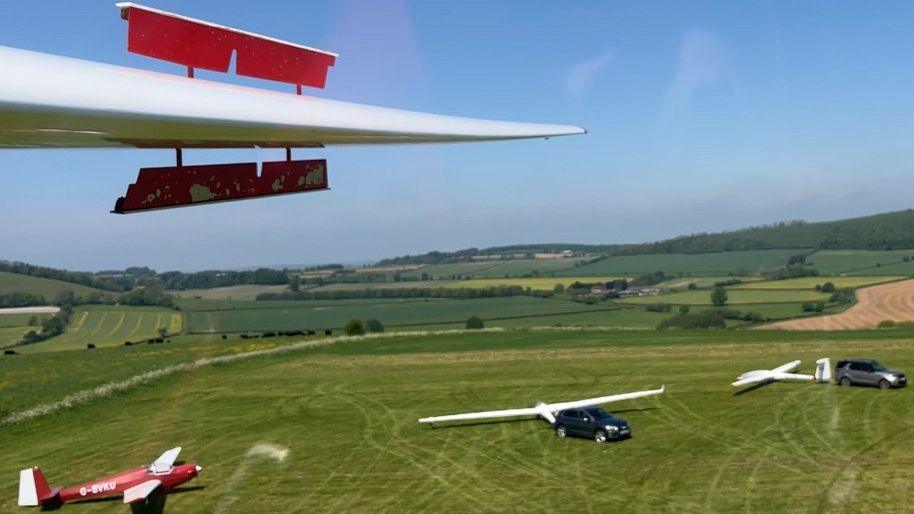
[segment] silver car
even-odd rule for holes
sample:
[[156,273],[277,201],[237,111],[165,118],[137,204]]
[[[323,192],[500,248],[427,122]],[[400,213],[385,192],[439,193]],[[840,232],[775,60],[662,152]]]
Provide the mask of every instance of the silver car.
[[901,371],[890,369],[875,360],[869,359],[849,359],[838,361],[835,371],[835,379],[841,386],[858,385],[878,386],[882,389],[906,387],[906,375]]

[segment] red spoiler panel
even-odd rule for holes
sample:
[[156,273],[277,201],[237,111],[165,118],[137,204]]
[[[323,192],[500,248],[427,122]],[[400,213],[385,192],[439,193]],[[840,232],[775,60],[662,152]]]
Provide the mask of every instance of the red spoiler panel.
[[150,8],[129,2],[116,4],[121,10],[121,17],[128,21],[128,51],[190,67],[220,72],[228,72],[233,51],[237,52],[236,71],[240,75],[306,86],[321,88],[325,87],[328,69],[335,64],[336,54],[291,43]]

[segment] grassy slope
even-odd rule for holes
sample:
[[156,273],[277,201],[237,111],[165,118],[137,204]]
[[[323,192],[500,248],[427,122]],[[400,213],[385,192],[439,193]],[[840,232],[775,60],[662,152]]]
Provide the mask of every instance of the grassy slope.
[[[728,289],[728,305],[737,304],[775,303],[786,302],[826,301],[830,295],[809,290],[776,290],[754,289]],[[695,305],[710,304],[711,291],[707,290],[691,290],[680,292],[655,296],[633,297],[624,299],[623,303],[636,304],[654,304],[658,303]]]
[[256,296],[262,293],[278,293],[289,290],[287,285],[238,285],[236,286],[206,289],[191,289],[180,291],[169,291],[169,293],[182,298],[194,298],[224,300],[254,300]]
[[661,271],[668,273],[720,274],[735,273],[753,273],[765,268],[770,268],[785,265],[789,257],[798,253],[794,248],[785,250],[767,250],[694,254],[661,254],[611,257],[591,264],[567,269],[556,273],[556,275],[580,276],[587,275],[633,275]]
[[449,278],[453,276],[465,276],[475,278],[494,278],[519,277],[535,272],[550,274],[558,270],[573,268],[576,263],[586,259],[578,258],[569,258],[565,259],[521,259],[502,261],[486,261],[433,265],[427,266],[417,270],[403,273],[405,277],[418,278],[424,273],[433,278]]
[[83,296],[97,290],[85,286],[61,281],[5,272],[0,272],[0,295],[12,293],[28,293],[42,295],[47,301],[53,301],[62,291],[71,291],[78,296]]
[[877,275],[881,274],[886,275],[894,273],[884,271],[881,267],[877,267],[877,264],[885,265],[903,262],[903,257],[914,257],[914,250],[875,251],[863,250],[822,250],[814,253],[807,257],[807,263],[816,269],[822,274],[838,274],[854,272]]
[[[0,473],[10,477],[27,465],[40,464],[53,483],[68,484],[87,477],[87,468],[97,475],[146,462],[175,443],[185,447],[183,458],[205,466],[198,490],[169,497],[167,512],[231,512],[560,510],[571,504],[586,504],[590,510],[695,511],[864,511],[878,504],[883,511],[905,511],[910,503],[911,466],[914,399],[908,392],[802,384],[776,384],[736,397],[727,385],[740,372],[801,358],[806,365],[819,356],[871,355],[903,369],[914,368],[911,334],[892,336],[868,333],[798,337],[789,334],[721,333],[696,334],[518,333],[367,341],[201,369],[46,418],[2,428],[5,452],[0,453]],[[582,439],[557,440],[540,421],[520,421],[429,429],[414,422],[419,416],[473,409],[491,409],[650,387],[666,382],[668,394],[613,406],[634,427],[634,439],[601,446]],[[112,369],[109,358],[132,354],[129,348],[75,354],[66,365],[98,380],[129,367],[138,372],[150,369],[153,351]],[[56,398],[73,389],[63,381],[33,392],[23,382],[45,383],[38,372],[11,375],[10,382],[31,398]],[[289,448],[285,463],[244,455],[258,442]],[[55,355],[21,357],[12,365],[55,370]],[[0,510],[15,511],[16,481],[0,482]],[[69,506],[83,512],[122,512],[125,508],[118,501]],[[158,348],[164,361],[185,347]],[[138,425],[154,411],[157,422]]]
[[727,287],[730,289],[762,289],[773,290],[780,289],[784,290],[797,289],[814,289],[816,285],[820,285],[829,282],[833,283],[837,288],[856,288],[861,287],[898,280],[905,277],[897,276],[841,277],[806,277],[794,279],[767,281],[757,281]]

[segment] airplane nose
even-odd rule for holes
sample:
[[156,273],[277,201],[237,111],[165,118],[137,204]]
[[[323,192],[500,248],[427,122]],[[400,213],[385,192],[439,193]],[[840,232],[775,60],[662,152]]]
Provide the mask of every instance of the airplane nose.
[[203,468],[201,466],[197,465],[195,467],[196,472],[198,472],[199,474],[200,470],[201,472]]

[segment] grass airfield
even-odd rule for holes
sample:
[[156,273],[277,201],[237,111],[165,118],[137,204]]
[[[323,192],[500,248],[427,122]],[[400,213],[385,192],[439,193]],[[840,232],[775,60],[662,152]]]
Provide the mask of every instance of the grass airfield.
[[[56,413],[0,427],[0,474],[10,479],[0,482],[0,512],[16,512],[17,470],[39,464],[53,485],[68,485],[148,462],[173,445],[184,446],[183,458],[205,466],[195,490],[168,496],[165,512],[476,511],[562,510],[572,503],[590,511],[794,511],[807,512],[908,511],[914,495],[909,485],[914,481],[914,401],[909,391],[780,382],[737,396],[728,385],[740,372],[802,359],[807,373],[817,357],[873,357],[909,372],[914,368],[914,333],[906,331],[825,333],[705,332],[504,331],[478,334],[416,335],[337,342],[328,346],[213,365],[178,373]],[[186,337],[171,344],[14,356],[0,359],[0,410],[14,412],[101,384],[200,357],[231,355],[290,344],[290,339],[206,341]],[[666,383],[666,395],[606,406],[632,423],[634,438],[602,446],[585,439],[558,440],[545,423],[533,419],[428,428],[415,422],[419,416],[513,407],[656,387]],[[66,512],[127,512],[118,500],[63,506]]]

